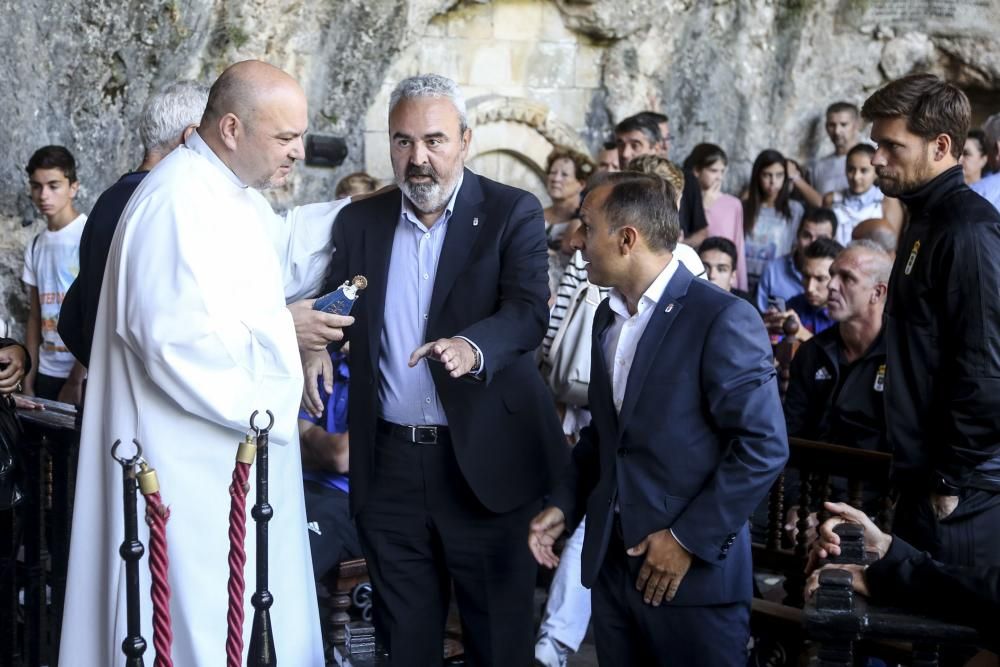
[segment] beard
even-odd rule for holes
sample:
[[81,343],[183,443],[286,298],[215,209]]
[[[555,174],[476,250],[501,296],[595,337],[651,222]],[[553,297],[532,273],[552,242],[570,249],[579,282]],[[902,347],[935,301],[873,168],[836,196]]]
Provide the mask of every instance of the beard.
[[[417,211],[424,214],[439,212],[445,208],[453,193],[461,167],[459,163],[459,168],[448,174],[440,175],[431,165],[407,165],[402,179],[397,175],[397,183],[401,190]],[[427,177],[431,180],[427,182],[411,182],[411,178],[420,176]]]
[[933,178],[933,173],[930,167],[930,159],[924,154],[912,168],[912,175],[908,176],[900,172],[891,174],[883,170],[876,169],[878,187],[886,196],[897,197],[917,189]]

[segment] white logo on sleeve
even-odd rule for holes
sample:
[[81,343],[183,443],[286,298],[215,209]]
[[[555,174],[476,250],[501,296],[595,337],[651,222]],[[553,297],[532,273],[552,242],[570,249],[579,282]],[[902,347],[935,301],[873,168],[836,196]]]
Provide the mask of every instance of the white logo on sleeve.
[[822,367],[815,373],[814,380],[828,380],[832,379],[832,376],[826,367]]

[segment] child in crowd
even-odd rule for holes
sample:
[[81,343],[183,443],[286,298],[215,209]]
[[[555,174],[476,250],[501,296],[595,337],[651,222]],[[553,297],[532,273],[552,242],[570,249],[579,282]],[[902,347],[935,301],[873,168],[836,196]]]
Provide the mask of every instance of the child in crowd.
[[876,175],[872,160],[876,151],[872,146],[862,143],[853,147],[847,154],[846,165],[847,188],[841,191],[826,193],[823,206],[833,210],[838,220],[836,240],[842,245],[850,244],[853,230],[857,224],[866,219],[883,217],[883,204],[884,196],[880,189],[875,185]]
[[79,272],[79,248],[86,217],[77,211],[73,201],[79,189],[75,159],[65,147],[52,145],[40,148],[31,157],[26,167],[32,201],[47,222],[46,228],[37,234],[26,246],[22,279],[29,289],[30,302],[26,336],[27,347],[32,357],[32,370],[24,380],[24,394],[79,405],[86,371],[67,349],[57,332],[59,314],[64,296]]
[[[721,186],[728,166],[728,158],[723,149],[714,144],[702,143],[694,148],[684,164],[685,169],[690,169],[696,178],[701,189],[703,205],[708,225],[708,233],[710,237],[722,237],[731,241],[740,257],[744,256],[745,248],[743,213],[742,202],[736,197],[722,192]],[[733,287],[745,290],[748,284],[745,262],[736,263],[735,257],[732,266],[735,270]]]
[[786,178],[786,160],[779,151],[768,149],[758,155],[753,165],[748,195],[743,204],[743,219],[745,230],[745,254],[749,291],[753,292],[767,263],[777,257],[788,254],[791,250],[795,234],[804,213],[804,207],[798,202],[790,199],[789,182]]
[[721,236],[710,236],[699,246],[698,253],[700,258],[706,269],[706,276],[709,281],[723,289],[752,303],[749,293],[737,288],[737,274],[739,266],[738,258],[740,254],[732,240]]

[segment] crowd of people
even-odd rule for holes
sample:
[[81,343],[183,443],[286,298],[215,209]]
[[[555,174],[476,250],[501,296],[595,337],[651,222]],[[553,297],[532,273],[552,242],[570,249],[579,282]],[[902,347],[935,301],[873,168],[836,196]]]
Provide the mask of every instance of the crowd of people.
[[[857,591],[887,602],[912,603],[920,592],[959,582],[976,608],[996,609],[1000,502],[1000,340],[994,334],[1000,313],[1000,114],[971,131],[969,101],[955,86],[927,74],[890,82],[858,106],[836,101],[824,113],[832,152],[804,166],[772,147],[759,152],[742,191],[724,192],[729,155],[721,145],[699,142],[682,161],[673,156],[669,117],[647,110],[619,121],[594,156],[556,145],[546,163],[547,209],[527,193],[464,168],[472,133],[459,86],[436,74],[411,77],[395,87],[387,109],[394,182],[384,186],[360,171],[339,180],[333,200],[276,214],[258,191],[281,185],[304,154],[306,95],[287,73],[249,60],[228,68],[210,89],[183,81],[152,95],[140,117],[143,162],[102,194],[88,216],[76,209],[77,163],[65,146],[46,146],[33,153],[26,167],[31,196],[46,225],[26,246],[23,279],[31,297],[25,342],[0,339],[0,391],[84,406],[66,616],[90,621],[63,625],[63,664],[118,664],[125,606],[117,556],[122,510],[107,443],[138,437],[172,507],[170,547],[174,659],[191,666],[224,661],[228,485],[235,445],[253,409],[273,410],[271,554],[274,634],[289,665],[323,665],[315,586],[344,559],[364,556],[374,585],[377,632],[394,665],[439,665],[448,603],[458,602],[467,664],[564,666],[592,624],[600,664],[746,664],[753,580],[748,521],[786,464],[789,435],[892,454],[897,494],[894,535],[879,532],[862,511],[837,503],[816,542],[816,565],[838,549],[834,522],[859,522],[882,563],[852,570]],[[350,317],[317,311],[312,304],[358,275],[367,279]],[[536,565],[556,568],[539,629],[532,626]],[[785,342],[797,349],[780,385],[773,349]]]

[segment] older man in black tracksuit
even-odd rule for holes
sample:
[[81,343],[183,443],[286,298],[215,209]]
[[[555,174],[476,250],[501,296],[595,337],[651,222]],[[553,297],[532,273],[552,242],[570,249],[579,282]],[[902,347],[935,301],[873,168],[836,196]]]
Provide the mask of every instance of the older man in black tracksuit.
[[963,565],[1000,565],[1000,284],[1000,213],[965,185],[958,161],[971,116],[969,102],[961,91],[929,74],[909,76],[886,85],[867,100],[861,113],[873,122],[872,137],[879,145],[873,161],[883,192],[900,198],[909,212],[909,225],[903,235],[889,285],[886,332],[887,370],[885,391],[888,440],[894,451],[894,473],[901,492],[897,505],[894,532],[940,561]]

